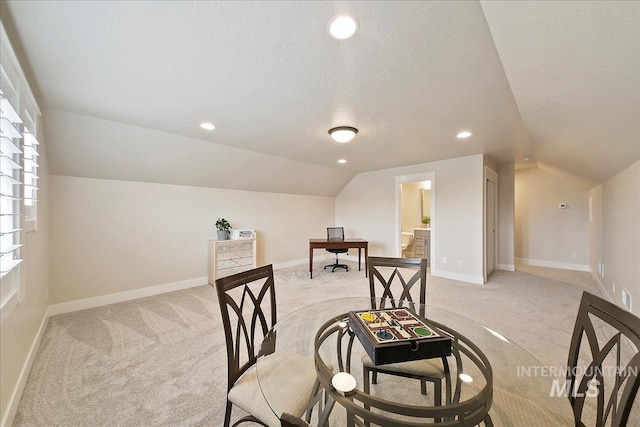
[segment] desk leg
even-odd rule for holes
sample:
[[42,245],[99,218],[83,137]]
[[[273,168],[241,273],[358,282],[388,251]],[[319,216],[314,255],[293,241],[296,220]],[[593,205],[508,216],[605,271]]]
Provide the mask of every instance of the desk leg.
[[313,260],[313,248],[310,244],[309,251],[309,267],[310,279],[312,279]]
[[365,277],[368,277],[368,244],[364,246],[365,252]]
[[361,249],[359,246],[358,251],[358,268],[360,272],[361,270]]

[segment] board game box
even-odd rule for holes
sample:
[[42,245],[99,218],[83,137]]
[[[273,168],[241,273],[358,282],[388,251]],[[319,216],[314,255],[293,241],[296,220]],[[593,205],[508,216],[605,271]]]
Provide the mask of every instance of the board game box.
[[451,355],[451,341],[450,337],[440,334],[427,324],[425,320],[407,308],[396,308],[392,309],[353,311],[349,313],[349,325],[360,341],[375,365],[441,357]]

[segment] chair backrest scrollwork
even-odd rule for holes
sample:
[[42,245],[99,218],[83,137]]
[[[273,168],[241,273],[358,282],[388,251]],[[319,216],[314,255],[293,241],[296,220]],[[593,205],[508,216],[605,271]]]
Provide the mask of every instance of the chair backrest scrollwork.
[[[595,406],[595,426],[609,425],[613,427],[626,426],[637,395],[640,384],[640,319],[622,308],[592,294],[584,292],[575,324],[568,358],[567,385],[569,400],[573,408],[576,425],[584,425],[585,408]],[[586,336],[586,343],[582,342]]]
[[240,376],[256,362],[261,342],[276,323],[276,306],[274,282],[272,265],[268,265],[226,277],[221,278],[216,280],[216,286],[226,341],[228,368],[228,390],[230,390]]

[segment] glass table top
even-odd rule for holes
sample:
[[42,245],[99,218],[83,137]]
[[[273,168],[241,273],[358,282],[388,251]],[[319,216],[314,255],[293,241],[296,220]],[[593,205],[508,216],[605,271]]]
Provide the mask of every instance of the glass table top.
[[[445,310],[414,304],[405,306],[426,319],[428,325],[436,331],[453,339],[454,354],[445,358],[450,370],[450,393],[442,387],[442,404],[471,404],[489,391],[489,415],[494,426],[573,426],[571,406],[564,394],[564,378],[557,378],[547,372],[542,364],[529,353],[499,333],[467,318]],[[420,408],[434,408],[434,389],[428,386],[426,395],[421,393],[420,380],[379,373],[376,384],[372,384],[366,394],[362,360],[368,356],[358,337],[353,334],[347,316],[350,311],[370,310],[374,307],[380,307],[381,301],[368,298],[342,298],[316,303],[303,307],[281,319],[262,343],[261,355],[257,362],[257,373],[263,395],[271,410],[279,417],[285,408],[279,389],[267,386],[265,378],[277,371],[285,375],[296,376],[295,372],[285,366],[274,368],[271,353],[299,355],[313,360],[316,371],[325,388],[336,400],[328,416],[329,425],[346,425],[350,405],[363,405],[360,399],[379,401],[394,406]],[[355,381],[355,389],[345,394],[337,391],[331,382],[333,375],[347,371]],[[372,410],[396,420],[431,425],[435,419],[409,417],[392,413],[386,414],[378,408]],[[442,370],[443,363],[440,358],[429,359],[436,369]],[[317,409],[311,419],[312,425],[319,425]],[[387,300],[384,308],[392,308],[391,303]]]

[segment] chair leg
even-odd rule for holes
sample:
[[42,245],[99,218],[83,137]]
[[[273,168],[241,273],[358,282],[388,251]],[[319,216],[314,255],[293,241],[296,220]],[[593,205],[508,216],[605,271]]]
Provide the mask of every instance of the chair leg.
[[[363,385],[364,389],[363,390],[365,394],[370,394],[370,373],[371,371],[367,368],[363,366]],[[365,403],[364,404],[364,409],[369,411],[370,407],[371,406]],[[365,422],[365,426],[369,426],[369,422]]]
[[426,379],[422,378],[420,379],[421,393],[421,394],[425,395],[427,394],[426,387]]
[[377,384],[377,371],[373,371],[372,378],[372,379],[371,383],[373,384]]
[[232,409],[232,403],[227,400],[225,416],[224,425],[224,427],[228,427],[230,426],[230,422]]
[[442,404],[442,380],[437,380],[439,381],[434,381],[434,405],[437,406],[441,406]]

